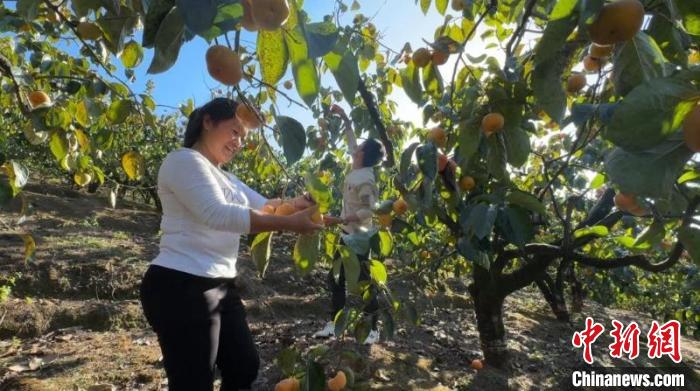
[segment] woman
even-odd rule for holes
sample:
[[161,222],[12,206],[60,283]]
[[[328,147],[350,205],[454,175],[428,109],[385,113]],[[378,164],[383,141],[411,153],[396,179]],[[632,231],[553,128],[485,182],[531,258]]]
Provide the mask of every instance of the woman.
[[240,149],[247,132],[235,116],[237,103],[229,99],[217,98],[192,112],[186,128],[184,147],[169,153],[161,165],[158,176],[158,192],[163,208],[161,226],[162,234],[159,254],[152,262],[144,276],[140,294],[144,314],[158,336],[170,391],[204,391],[213,389],[214,367],[218,366],[222,376],[222,390],[249,389],[258,372],[259,357],[246,320],[246,313],[235,285],[237,255],[241,234],[283,230],[307,234],[323,228],[310,220],[316,209],[307,195],[290,200],[301,211],[289,216],[266,215],[260,212],[265,204],[280,205],[281,199],[268,200],[248,187],[231,174],[219,168],[231,160]]

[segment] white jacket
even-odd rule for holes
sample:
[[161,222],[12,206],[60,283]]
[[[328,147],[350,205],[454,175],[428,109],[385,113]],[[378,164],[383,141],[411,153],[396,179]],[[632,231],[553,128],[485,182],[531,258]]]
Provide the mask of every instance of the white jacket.
[[268,200],[244,184],[232,174],[224,171],[214,165],[198,151],[188,148],[182,148],[168,153],[161,166],[158,175],[158,192],[163,208],[161,227],[162,232],[159,255],[151,262],[153,264],[205,277],[220,277],[231,278],[237,276],[236,263],[239,249],[240,235],[250,233],[250,209],[260,209]]
[[348,172],[343,184],[343,205],[341,214],[341,218],[354,214],[360,219],[360,221],[346,224],[340,227],[347,233],[354,233],[360,231],[366,231],[372,228],[372,207],[378,199],[378,193],[373,167],[365,167],[360,169],[354,169]]

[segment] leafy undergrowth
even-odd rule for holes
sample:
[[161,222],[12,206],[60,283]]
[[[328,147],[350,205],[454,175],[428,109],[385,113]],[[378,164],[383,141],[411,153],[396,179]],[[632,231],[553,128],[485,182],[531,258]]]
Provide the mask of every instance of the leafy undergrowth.
[[[157,341],[145,322],[137,299],[140,277],[157,250],[159,215],[134,205],[109,210],[103,198],[74,193],[68,198],[63,189],[54,187],[30,188],[26,191],[35,213],[23,226],[34,234],[37,241],[36,259],[24,265],[21,242],[0,238],[0,285],[11,286],[11,296],[0,305],[0,390],[86,390],[99,385],[126,390],[159,390],[167,387]],[[324,289],[326,268],[320,268],[304,277],[294,274],[290,254],[292,239],[283,237],[275,242],[273,259],[264,280],[256,277],[246,248],[241,249],[241,286],[251,325],[263,362],[255,389],[270,391],[281,376],[273,357],[290,344],[303,351],[325,343],[332,351],[355,350],[366,360],[352,364],[358,375],[358,389],[409,390],[528,389],[569,389],[572,369],[584,367],[580,352],[571,348],[571,333],[582,328],[584,315],[577,314],[571,324],[557,323],[536,290],[529,288],[507,300],[505,314],[512,362],[505,370],[487,366],[479,372],[469,368],[469,361],[480,357],[479,341],[465,280],[447,280],[444,292],[416,292],[417,283],[409,275],[403,275],[398,259],[388,263],[394,291],[414,296],[422,317],[420,326],[399,325],[395,338],[369,347],[359,346],[351,340],[316,340],[310,335],[326,322],[328,299]],[[611,359],[607,354],[608,337],[603,335],[593,347],[597,362],[605,366],[655,366],[657,371],[686,372],[686,382],[697,388],[700,369],[700,342],[683,338],[683,363],[670,370],[671,362],[640,359],[630,362]],[[605,308],[587,302],[582,312],[609,327],[611,319],[639,322],[644,331],[651,321],[629,312]],[[327,365],[328,376],[338,363],[332,359]],[[642,356],[647,350],[642,342]]]

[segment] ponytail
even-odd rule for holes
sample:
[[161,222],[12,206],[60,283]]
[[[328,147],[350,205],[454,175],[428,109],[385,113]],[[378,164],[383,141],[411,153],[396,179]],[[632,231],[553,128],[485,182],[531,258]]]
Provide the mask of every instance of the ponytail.
[[204,126],[203,125],[204,121],[207,116],[212,122],[217,123],[224,120],[230,119],[235,117],[237,103],[231,99],[225,98],[215,98],[201,107],[197,108],[190,113],[184,136],[184,147],[191,148],[201,139]]
[[192,148],[194,144],[198,141],[201,136],[203,125],[203,117],[201,108],[197,108],[191,112],[188,118],[188,121],[184,137],[184,147]]

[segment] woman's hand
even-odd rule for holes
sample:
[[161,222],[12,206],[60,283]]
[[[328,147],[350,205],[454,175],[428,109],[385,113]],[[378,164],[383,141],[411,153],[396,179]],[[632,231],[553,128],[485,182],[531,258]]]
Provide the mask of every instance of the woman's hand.
[[321,224],[315,223],[312,219],[313,215],[318,212],[318,207],[314,206],[300,211],[286,217],[288,219],[287,230],[290,231],[302,234],[311,234],[325,227]]
[[345,217],[342,221],[343,224],[351,223],[355,223],[360,222],[360,220],[358,216],[354,214],[353,214]]
[[325,226],[333,226],[344,223],[344,220],[338,217],[329,215],[324,215],[323,217],[323,221]]
[[343,109],[339,106],[335,104],[331,106],[330,111],[331,113],[336,115],[338,116],[346,122],[349,122],[349,119],[347,115]]
[[304,194],[298,197],[294,198],[290,200],[291,203],[297,210],[306,209],[316,205],[316,203],[313,199],[309,193],[304,193]]

